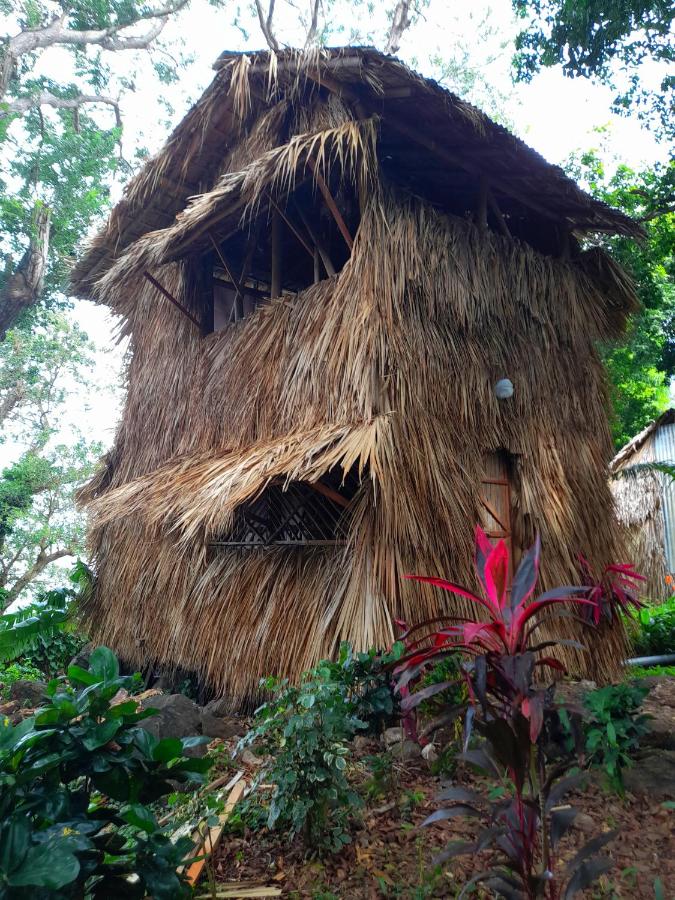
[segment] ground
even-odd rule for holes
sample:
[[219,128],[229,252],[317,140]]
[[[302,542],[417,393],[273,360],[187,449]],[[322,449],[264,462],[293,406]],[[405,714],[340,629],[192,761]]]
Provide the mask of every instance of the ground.
[[[439,806],[433,799],[443,778],[431,774],[424,760],[418,759],[397,763],[390,792],[366,806],[354,831],[352,843],[343,853],[320,860],[307,859],[300,840],[289,844],[284,835],[273,835],[265,831],[249,832],[242,836],[227,835],[214,862],[216,880],[221,883],[278,886],[282,897],[321,900],[375,900],[382,898],[404,898],[408,900],[456,897],[463,884],[483,867],[487,859],[463,858],[436,870],[431,862],[435,853],[449,839],[466,839],[477,831],[471,820],[457,819],[418,830],[417,825]],[[675,813],[664,806],[662,800],[627,793],[622,798],[605,787],[601,775],[593,774],[585,790],[569,796],[570,802],[581,810],[577,827],[564,842],[562,857],[567,859],[592,836],[618,828],[619,835],[608,848],[616,867],[592,890],[582,896],[618,900],[658,900],[655,879],[660,878],[664,900],[675,898]],[[481,779],[467,770],[459,770],[452,777],[453,781],[474,787]],[[367,776],[363,758],[378,748],[374,745],[355,752],[363,778]]]

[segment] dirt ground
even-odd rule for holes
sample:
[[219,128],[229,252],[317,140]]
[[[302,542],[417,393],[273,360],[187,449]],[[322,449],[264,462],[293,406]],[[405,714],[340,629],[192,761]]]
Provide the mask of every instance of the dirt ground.
[[[415,827],[439,806],[434,800],[442,779],[431,774],[424,760],[412,760],[396,765],[394,782],[387,796],[374,800],[358,814],[352,843],[339,855],[317,860],[308,859],[299,840],[289,844],[283,835],[273,835],[265,830],[225,838],[213,866],[218,882],[274,886],[281,890],[280,897],[322,900],[359,900],[445,898],[456,897],[467,880],[490,864],[488,850],[474,858],[458,858],[441,867],[434,868],[432,859],[448,840],[470,838],[478,828],[470,819],[455,819],[420,829]],[[615,862],[614,868],[583,897],[622,900],[673,900],[675,896],[675,812],[664,807],[662,802],[628,794],[623,799],[605,787],[601,775],[593,772],[584,791],[569,795],[569,801],[581,811],[576,827],[562,842],[561,863],[591,838],[607,830],[619,829],[619,835],[606,850]],[[459,770],[450,780],[469,786],[480,786],[481,779],[468,770]],[[661,880],[662,896],[654,890],[656,878]]]

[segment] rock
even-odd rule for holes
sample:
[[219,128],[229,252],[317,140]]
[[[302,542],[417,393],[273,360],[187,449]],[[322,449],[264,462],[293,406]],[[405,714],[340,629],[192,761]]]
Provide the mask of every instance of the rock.
[[[170,738],[181,738],[201,734],[201,710],[199,706],[183,694],[158,694],[141,700],[141,705],[143,709],[153,708],[159,710],[156,714],[142,721],[142,727],[159,739]],[[188,755],[201,756],[206,752],[205,744],[188,750]]]
[[241,754],[240,758],[243,764],[254,767],[258,767],[262,765],[264,761],[260,758],[255,755],[249,748],[245,748]]
[[399,727],[390,727],[385,730],[382,738],[385,745],[388,748],[403,741],[405,736],[403,728]]
[[246,724],[240,719],[229,716],[222,716],[212,713],[209,708],[210,703],[201,710],[201,733],[211,738],[229,739],[234,737],[243,736],[246,732]]
[[68,666],[76,666],[86,670],[89,668],[89,659],[96,646],[93,642],[87,642],[70,661]]
[[402,760],[408,760],[419,759],[422,755],[422,751],[420,747],[415,741],[407,740],[391,745],[390,752],[394,758]]
[[656,799],[661,800],[675,799],[675,751],[659,749],[648,751],[638,756],[633,767],[624,770],[623,779],[626,790],[634,794],[646,794]]
[[40,706],[44,703],[47,685],[41,681],[34,681],[26,679],[21,679],[16,681],[11,685],[9,695],[10,700],[18,702],[22,708],[35,708]]
[[366,751],[371,748],[372,744],[372,739],[363,735],[358,735],[353,739],[353,744],[355,751],[360,752]]
[[574,828],[585,834],[594,834],[598,829],[592,817],[585,813],[579,813],[574,820]]
[[649,695],[644,700],[641,712],[651,716],[647,723],[648,732],[641,740],[642,746],[671,750],[675,750],[675,679],[658,676],[653,679],[641,679],[638,683],[645,687],[649,686],[645,682],[652,682]]
[[430,765],[434,763],[439,759],[439,755],[437,750],[433,743],[429,743],[422,748],[421,754],[425,761]]

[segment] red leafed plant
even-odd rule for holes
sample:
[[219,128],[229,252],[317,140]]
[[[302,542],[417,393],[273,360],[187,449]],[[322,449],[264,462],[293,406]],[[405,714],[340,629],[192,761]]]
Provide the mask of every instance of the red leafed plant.
[[[569,645],[584,649],[577,641],[538,638],[544,610],[551,628],[551,608],[560,615],[575,615],[586,607],[593,612],[586,620],[596,622],[594,611],[599,601],[590,584],[560,587],[534,597],[542,552],[538,538],[525,555],[508,590],[509,552],[503,540],[493,546],[481,528],[476,529],[476,570],[485,596],[437,577],[407,576],[434,585],[471,601],[482,618],[456,616],[422,623],[402,635],[408,651],[395,670],[402,711],[406,715],[424,701],[452,686],[448,681],[411,690],[425,670],[455,652],[465,656],[463,671],[469,698],[467,706],[446,709],[422,732],[423,736],[465,713],[464,759],[503,781],[497,802],[489,802],[459,786],[448,785],[438,798],[453,803],[430,816],[424,825],[464,815],[489,818],[475,842],[452,842],[438,859],[492,848],[493,865],[473,879],[510,900],[517,898],[556,900],[575,896],[608,868],[612,861],[595,853],[614,836],[609,833],[589,841],[562,873],[555,870],[559,841],[572,823],[577,811],[560,801],[582,776],[563,777],[570,764],[561,764],[549,772],[543,748],[544,711],[552,705],[555,686],[535,682],[536,669],[565,671],[561,662],[546,652],[554,646]],[[621,575],[620,589],[625,591],[630,567],[616,567],[612,570]],[[468,749],[473,728],[483,739],[481,747]],[[621,594],[609,603],[626,602]]]
[[629,564],[614,564],[606,566],[600,578],[596,580],[589,562],[580,554],[578,557],[583,584],[586,588],[586,597],[590,603],[583,608],[584,619],[597,626],[603,618],[611,622],[618,613],[629,614],[632,606],[636,610],[645,607],[638,599],[639,583],[647,580]]

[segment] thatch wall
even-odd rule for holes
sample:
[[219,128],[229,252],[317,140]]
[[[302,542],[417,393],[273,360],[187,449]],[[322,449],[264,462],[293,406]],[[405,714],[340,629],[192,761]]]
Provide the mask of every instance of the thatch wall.
[[[337,100],[294,112],[290,140],[281,136],[289,118],[275,107],[256,120],[224,161],[208,195],[198,197],[176,223],[134,242],[98,281],[97,296],[123,316],[123,331],[131,336],[127,402],[113,451],[87,491],[98,587],[84,611],[90,633],[138,665],[152,659],[199,672],[212,687],[236,702],[255,693],[259,678],[270,673],[293,677],[348,638],[360,649],[392,642],[394,617],[413,622],[461,608],[462,602],[426,585],[404,580],[405,573],[440,574],[472,585],[472,531],[481,517],[480,488],[484,455],[501,448],[513,456],[518,540],[525,546],[540,532],[544,548],[543,586],[576,582],[576,552],[583,552],[597,569],[624,557],[605,471],[611,454],[605,376],[593,345],[619,333],[635,302],[631,286],[610,260],[595,250],[563,261],[447,214],[392,184],[380,171],[376,152],[377,122],[371,118],[355,124]],[[220,235],[263,211],[269,194],[282,204],[312,151],[326,175],[336,168],[359,189],[363,207],[351,257],[338,275],[264,305],[248,318],[205,337],[141,275],[147,267],[189,311],[199,308],[194,255],[180,254],[207,221],[219,222]],[[259,495],[273,479],[314,481],[337,466],[362,473],[345,548],[208,549],[228,529],[236,506]],[[601,678],[615,673],[624,650],[624,635],[615,630],[588,655],[564,654],[570,668]],[[516,384],[512,400],[497,401],[493,385],[505,375]]]

